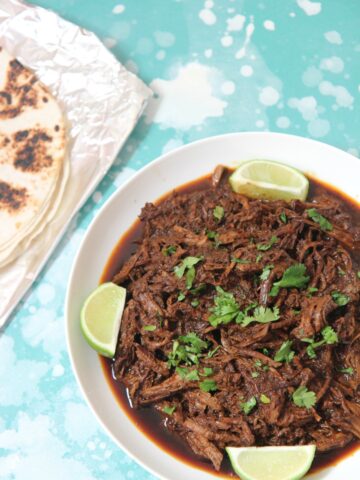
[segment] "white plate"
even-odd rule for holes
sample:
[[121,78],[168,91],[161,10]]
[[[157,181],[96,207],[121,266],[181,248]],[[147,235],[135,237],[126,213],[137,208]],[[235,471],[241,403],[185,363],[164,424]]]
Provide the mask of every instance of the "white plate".
[[[172,480],[210,480],[220,477],[192,467],[176,459],[159,448],[136,428],[119,406],[106,381],[97,354],[85,343],[80,330],[79,313],[83,302],[87,296],[97,285],[107,260],[122,234],[130,227],[146,202],[155,200],[172,189],[212,171],[219,163],[233,167],[242,160],[257,158],[273,159],[286,163],[327,182],[337,187],[355,199],[360,200],[360,161],[347,153],[322,143],[299,137],[274,133],[257,133],[237,133],[209,138],[188,145],[162,156],[145,167],[117,190],[101,209],[89,227],[74,263],[67,292],[66,305],[66,331],[69,353],[76,378],[90,407],[103,427],[118,445],[143,466],[161,479]],[[355,454],[335,466],[310,477],[314,480],[326,479],[337,480],[358,478],[360,455],[359,449]]]

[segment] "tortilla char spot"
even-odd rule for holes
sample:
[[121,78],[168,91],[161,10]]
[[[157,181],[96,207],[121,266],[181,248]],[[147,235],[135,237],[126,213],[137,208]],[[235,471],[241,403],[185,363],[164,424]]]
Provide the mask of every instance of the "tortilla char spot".
[[[16,146],[14,166],[23,171],[36,173],[52,165],[52,157],[47,154],[47,144],[52,141],[52,137],[47,134],[45,130],[33,129],[32,130],[20,131],[13,135],[14,142],[17,142]],[[26,136],[23,132],[27,132]]]
[[28,197],[27,190],[24,188],[17,188],[12,186],[8,183],[0,181],[0,208],[4,209],[10,212],[14,212],[18,210],[25,205]]
[[5,100],[7,105],[11,105],[12,101],[12,97],[10,93],[5,92],[1,91],[0,94],[0,98]]
[[48,101],[47,97],[43,97],[42,99],[44,103],[47,103]]
[[55,125],[54,129],[57,133],[60,129],[59,125]]
[[6,147],[10,142],[10,141],[9,137],[4,137],[2,145],[4,146],[2,147]]

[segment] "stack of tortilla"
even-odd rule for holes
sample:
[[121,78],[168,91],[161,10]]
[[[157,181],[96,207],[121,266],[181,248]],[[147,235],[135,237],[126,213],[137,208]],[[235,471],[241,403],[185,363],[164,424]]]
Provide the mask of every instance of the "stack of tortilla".
[[66,134],[64,118],[57,101],[31,71],[23,66],[0,46],[0,269],[20,256],[54,217],[60,204],[69,173],[70,167],[66,152]]

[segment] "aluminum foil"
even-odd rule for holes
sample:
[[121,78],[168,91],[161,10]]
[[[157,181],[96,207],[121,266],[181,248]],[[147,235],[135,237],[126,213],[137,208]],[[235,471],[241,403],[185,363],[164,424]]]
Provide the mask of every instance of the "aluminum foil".
[[17,260],[0,270],[0,327],[4,324],[13,309],[34,280],[54,249],[72,218],[86,200],[109,169],[119,150],[134,127],[151,92],[142,81],[123,67],[94,34],[63,19],[53,12],[15,0],[0,0],[0,44],[24,65],[32,69],[43,83],[47,85],[59,102],[67,119],[69,140],[68,153],[70,160],[71,172],[60,208],[55,217]]

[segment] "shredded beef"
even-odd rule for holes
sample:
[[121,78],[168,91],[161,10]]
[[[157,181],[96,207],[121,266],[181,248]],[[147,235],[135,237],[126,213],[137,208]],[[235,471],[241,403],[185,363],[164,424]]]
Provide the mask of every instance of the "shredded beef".
[[[167,427],[186,441],[195,454],[211,461],[216,470],[220,470],[225,446],[316,444],[320,452],[342,447],[360,435],[360,340],[359,303],[360,283],[356,258],[359,253],[359,230],[342,202],[330,192],[307,201],[269,201],[247,198],[231,191],[223,167],[218,167],[207,189],[183,193],[173,193],[158,205],[146,204],[140,216],[144,232],[136,251],[115,276],[113,281],[126,287],[128,296],[114,361],[114,369],[117,379],[124,383],[136,408],[151,405],[168,417]],[[213,325],[210,320],[218,287],[232,295],[241,312],[252,304],[279,314],[277,319],[266,323],[252,322],[246,326],[233,318],[230,322]],[[194,334],[206,344],[190,365],[179,359],[173,365],[170,359],[180,337]],[[307,285],[273,290],[289,267],[299,264],[306,268]],[[316,403],[310,406],[297,405],[292,394],[301,386],[316,395]],[[186,273],[175,275],[176,270],[187,257],[201,258],[193,267],[193,278],[190,286]],[[327,326],[337,335],[337,341],[320,344],[312,355],[308,348],[311,341],[320,342]],[[291,341],[292,358],[276,360],[275,355],[286,341]],[[309,216],[308,209],[314,209],[331,223],[331,228],[326,228]],[[253,398],[256,402],[249,412],[243,405]],[[204,380],[213,382],[214,388],[200,387]],[[182,371],[196,377],[189,380]],[[336,294],[344,295],[340,301]]]

